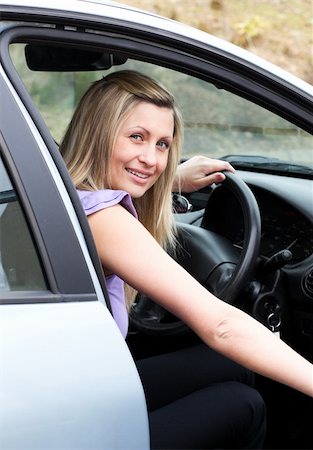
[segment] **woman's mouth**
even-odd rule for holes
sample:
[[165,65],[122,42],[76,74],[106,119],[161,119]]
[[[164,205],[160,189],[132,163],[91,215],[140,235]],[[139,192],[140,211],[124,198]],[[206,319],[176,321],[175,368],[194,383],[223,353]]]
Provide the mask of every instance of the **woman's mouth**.
[[149,178],[150,175],[127,168],[126,167],[126,171],[131,174],[139,178],[144,180],[148,178]]

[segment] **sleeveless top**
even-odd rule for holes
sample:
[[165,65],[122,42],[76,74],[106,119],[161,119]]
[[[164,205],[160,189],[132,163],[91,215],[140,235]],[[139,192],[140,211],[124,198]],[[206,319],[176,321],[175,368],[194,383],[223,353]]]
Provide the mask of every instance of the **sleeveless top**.
[[[130,196],[126,191],[105,189],[106,190],[91,191],[77,190],[82,205],[87,216],[101,210],[115,205],[120,204],[133,215],[138,218],[137,213],[133,204]],[[116,275],[113,274],[105,277],[107,289],[111,305],[113,316],[124,338],[126,337],[128,329],[128,315],[125,302],[124,281]]]

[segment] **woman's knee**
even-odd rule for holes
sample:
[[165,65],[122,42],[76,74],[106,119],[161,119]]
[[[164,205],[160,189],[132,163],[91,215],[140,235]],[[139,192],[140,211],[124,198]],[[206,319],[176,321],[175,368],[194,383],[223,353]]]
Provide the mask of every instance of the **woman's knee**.
[[265,434],[265,408],[263,400],[259,393],[252,388],[244,384],[236,382],[216,383],[204,389],[199,390],[150,414],[151,438],[151,448],[156,449],[170,448],[177,449],[189,448],[197,449],[210,448],[255,449],[262,448]]
[[265,437],[266,429],[266,409],[264,401],[259,392],[249,386],[243,385],[233,387],[237,392],[236,398],[238,411],[237,422],[234,428],[234,439],[237,444],[237,448],[248,449],[257,449],[262,448]]
[[[213,423],[208,428],[208,440],[213,439],[214,445],[210,448],[255,449],[261,449],[265,438],[266,426],[266,408],[262,397],[255,389],[247,385],[236,381],[217,384],[209,389],[207,393],[212,403],[207,403],[207,408],[210,404],[211,412],[210,422],[213,418]],[[215,391],[213,397],[209,390]],[[214,416],[212,419],[212,412]]]

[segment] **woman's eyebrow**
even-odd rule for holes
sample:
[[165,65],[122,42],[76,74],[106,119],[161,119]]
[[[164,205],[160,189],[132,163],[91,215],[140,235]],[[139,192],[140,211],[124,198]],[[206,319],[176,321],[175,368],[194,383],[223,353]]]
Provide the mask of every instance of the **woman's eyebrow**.
[[145,128],[142,126],[139,125],[135,125],[130,127],[126,130],[129,131],[136,129],[140,129],[148,133],[150,132]]
[[[129,132],[134,130],[138,130],[139,129],[146,133],[146,134],[151,135],[151,132],[147,129],[144,127],[140,125],[135,125],[130,127],[125,131]],[[173,140],[173,135],[170,135],[166,136],[162,136],[158,139],[162,139]]]

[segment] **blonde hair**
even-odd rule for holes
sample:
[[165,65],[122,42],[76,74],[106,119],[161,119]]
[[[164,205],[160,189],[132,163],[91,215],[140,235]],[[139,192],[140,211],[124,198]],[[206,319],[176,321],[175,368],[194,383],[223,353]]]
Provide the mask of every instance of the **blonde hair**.
[[175,247],[175,238],[176,230],[172,212],[172,200],[171,196],[173,181],[179,160],[183,137],[183,123],[174,98],[165,88],[151,78],[138,72],[125,70],[113,73],[93,83],[82,97],[78,105],[60,146],[60,150],[75,186],[79,189],[86,190],[97,190],[110,188],[110,161],[118,132],[122,123],[126,119],[132,108],[140,102],[148,102],[158,106],[168,108],[173,111],[174,123],[174,129],[173,140],[170,148],[167,166],[154,185],[140,198],[134,200],[139,219],[162,247],[168,249]]

